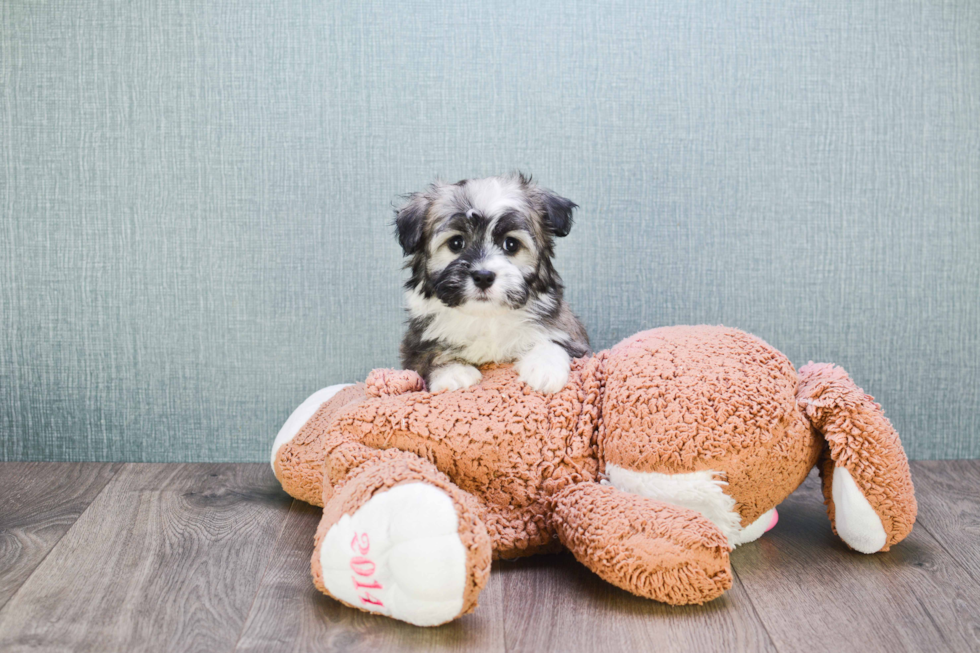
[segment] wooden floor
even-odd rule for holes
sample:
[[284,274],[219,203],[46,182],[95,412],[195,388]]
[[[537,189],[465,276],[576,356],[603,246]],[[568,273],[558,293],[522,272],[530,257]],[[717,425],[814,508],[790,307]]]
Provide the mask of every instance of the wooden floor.
[[46,650],[101,651],[543,651],[861,651],[980,651],[980,461],[931,462],[913,464],[920,517],[911,536],[890,553],[866,556],[848,551],[832,534],[813,477],[780,507],[780,524],[760,540],[732,553],[735,585],[725,596],[705,606],[674,608],[635,597],[600,581],[568,555],[544,556],[496,565],[475,613],[441,628],[423,629],[345,608],[315,591],[309,576],[309,561],[319,510],[284,495],[267,465],[0,463],[0,651]]

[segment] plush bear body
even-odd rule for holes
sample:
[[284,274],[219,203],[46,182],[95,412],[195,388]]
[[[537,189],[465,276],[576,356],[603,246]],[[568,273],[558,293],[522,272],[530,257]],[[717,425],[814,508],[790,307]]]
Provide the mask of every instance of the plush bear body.
[[567,387],[555,394],[546,395],[527,390],[511,366],[485,366],[481,383],[464,391],[438,393],[402,392],[405,380],[414,388],[412,374],[377,369],[365,385],[353,385],[337,394],[343,407],[325,406],[313,416],[301,432],[280,451],[276,471],[288,492],[316,505],[323,505],[323,462],[329,456],[319,450],[306,465],[297,464],[312,443],[333,453],[333,470],[327,470],[327,493],[344,474],[337,468],[346,444],[353,440],[374,449],[394,449],[412,453],[430,462],[459,488],[479,498],[485,508],[485,524],[492,541],[493,557],[510,558],[561,549],[550,515],[550,498],[571,483],[598,480],[599,468],[595,442],[596,410],[585,410],[583,389],[596,369],[586,361],[575,360]]
[[670,327],[643,332],[589,358],[574,361],[568,384],[550,396],[529,390],[509,365],[484,368],[481,384],[464,390],[430,394],[415,373],[376,369],[364,384],[326,390],[301,405],[280,434],[273,452],[273,467],[287,492],[325,508],[313,555],[314,581],[321,590],[353,606],[423,625],[442,623],[472,609],[488,575],[490,558],[508,558],[566,548],[603,578],[634,593],[673,603],[699,603],[717,597],[732,584],[728,553],[732,547],[756,539],[775,522],[775,507],[800,484],[824,452],[825,495],[834,521],[834,498],[846,502],[847,525],[840,534],[852,547],[868,552],[886,549],[909,533],[916,512],[907,463],[898,439],[877,405],[834,366],[808,366],[798,374],[786,357],[753,335],[722,327]]

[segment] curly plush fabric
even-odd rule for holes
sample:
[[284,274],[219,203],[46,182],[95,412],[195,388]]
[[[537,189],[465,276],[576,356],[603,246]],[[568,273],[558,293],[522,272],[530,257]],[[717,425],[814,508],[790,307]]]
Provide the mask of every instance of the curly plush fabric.
[[274,466],[274,471],[284,490],[292,496],[314,505],[322,505],[322,469],[325,457],[325,448],[328,441],[324,434],[332,423],[338,411],[345,406],[361,402],[367,397],[365,384],[356,384],[342,390],[321,406],[292,439],[280,448],[276,455]]
[[324,438],[328,477],[335,480],[360,463],[365,450],[346,446],[353,441],[375,450],[392,448],[414,453],[442,470],[462,489],[481,498],[487,507],[486,527],[494,543],[494,557],[509,558],[560,549],[550,518],[549,498],[568,485],[597,479],[598,465],[594,444],[596,407],[585,403],[590,387],[595,385],[596,360],[575,361],[568,386],[552,396],[533,392],[521,383],[511,366],[485,367],[481,384],[461,391],[437,393],[414,392],[362,401],[337,411]]
[[636,495],[619,492],[607,485],[579,484],[563,490],[556,499],[555,524],[561,540],[582,563],[608,582],[637,595],[677,605],[703,603],[719,596],[732,585],[733,580],[729,565],[729,543],[716,527],[695,511],[661,503]]
[[798,391],[799,403],[813,425],[826,439],[829,454],[821,460],[820,471],[827,510],[835,534],[837,530],[835,510],[831,489],[834,467],[845,467],[882,522],[887,538],[883,551],[905,538],[911,530],[917,514],[917,509],[908,462],[896,432],[878,404],[851,380],[842,368],[829,364],[815,364],[811,362],[800,369],[801,382]]
[[[484,584],[489,558],[510,558],[567,547],[595,573],[630,592],[674,604],[699,603],[715,598],[731,586],[729,546],[758,537],[773,520],[775,506],[798,487],[826,450],[825,476],[837,466],[848,469],[856,488],[847,495],[867,532],[856,531],[861,551],[878,551],[906,537],[915,519],[915,502],[907,462],[898,438],[879,407],[837,367],[809,365],[798,375],[786,357],[756,337],[728,327],[667,327],[642,332],[590,358],[574,360],[566,387],[549,396],[525,387],[511,366],[487,365],[479,385],[453,392],[427,393],[415,372],[375,370],[364,384],[348,388],[326,403],[276,456],[274,468],[285,489],[295,496],[325,507],[316,547],[344,515],[354,514],[380,493],[405,482],[425,482],[450,496],[467,556],[464,609],[470,609]],[[832,492],[824,476],[829,515],[835,520]]]
[[[362,466],[333,493],[334,500],[328,502],[315,536],[311,567],[314,583],[321,592],[330,594],[323,582],[323,572],[319,553],[325,534],[346,514],[352,514],[374,496],[399,485],[415,481],[425,482],[446,492],[452,500],[457,512],[459,537],[466,551],[466,579],[461,610],[457,616],[471,612],[476,608],[479,594],[489,579],[491,560],[491,542],[483,522],[484,508],[475,498],[460,489],[428,462],[408,453],[389,449]],[[367,611],[364,606],[344,602],[352,607]]]
[[373,397],[392,396],[408,392],[424,390],[424,381],[415,371],[407,370],[376,369],[369,374],[365,382],[365,390],[366,394]]
[[603,462],[643,472],[679,473],[712,469],[727,483],[726,492],[735,499],[743,527],[786,498],[804,480],[817,459],[821,445],[795,403],[797,375],[789,360],[762,340],[738,330],[704,326],[663,328],[642,332],[620,343],[609,352],[606,365],[606,390],[603,401],[602,419],[605,432],[601,442]]

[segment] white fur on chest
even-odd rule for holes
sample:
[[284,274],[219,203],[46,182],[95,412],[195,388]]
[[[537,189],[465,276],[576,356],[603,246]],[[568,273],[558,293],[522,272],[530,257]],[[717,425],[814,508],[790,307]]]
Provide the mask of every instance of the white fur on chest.
[[492,362],[504,363],[516,360],[537,345],[565,338],[567,334],[544,328],[536,321],[527,308],[507,309],[488,305],[484,311],[478,306],[465,309],[447,307],[435,298],[426,299],[417,292],[408,292],[407,297],[408,309],[413,318],[429,317],[431,321],[423,334],[423,338],[441,341],[459,349],[459,356],[470,363],[477,365]]

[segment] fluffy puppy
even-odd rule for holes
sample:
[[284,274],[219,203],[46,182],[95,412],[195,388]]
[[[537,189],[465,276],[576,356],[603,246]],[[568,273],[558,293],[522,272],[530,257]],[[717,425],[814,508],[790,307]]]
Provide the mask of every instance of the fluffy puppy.
[[569,234],[575,203],[539,186],[522,174],[465,180],[452,184],[436,182],[423,192],[413,193],[396,213],[395,227],[411,273],[406,285],[408,328],[401,345],[402,366],[419,372],[432,392],[465,388],[481,381],[477,364],[514,362],[521,379],[539,392],[554,393],[564,387],[568,377],[571,358],[591,354],[587,332],[563,299],[563,284],[552,263],[554,239]]

